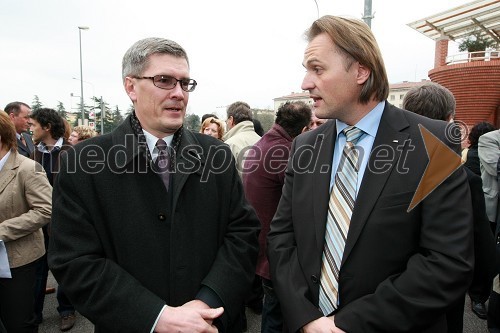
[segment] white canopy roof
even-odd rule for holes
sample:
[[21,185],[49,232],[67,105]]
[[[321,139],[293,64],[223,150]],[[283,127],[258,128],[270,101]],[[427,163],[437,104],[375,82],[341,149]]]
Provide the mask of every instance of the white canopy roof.
[[435,40],[445,36],[452,40],[461,39],[468,36],[473,32],[480,32],[481,36],[494,41],[500,46],[500,0],[478,0],[419,20],[408,24],[412,28],[418,31],[431,39]]

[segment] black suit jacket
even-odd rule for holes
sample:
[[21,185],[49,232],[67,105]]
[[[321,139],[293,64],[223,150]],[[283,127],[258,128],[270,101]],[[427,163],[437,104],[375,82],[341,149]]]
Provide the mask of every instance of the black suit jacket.
[[24,132],[20,134],[24,137],[26,144],[26,145],[22,143],[22,142],[19,138],[17,139],[18,151],[20,154],[26,157],[30,157],[34,150],[34,145],[30,135]]
[[196,298],[214,306],[202,291],[211,290],[221,300],[224,307],[224,328],[229,332],[237,332],[236,327],[244,301],[254,277],[258,246],[259,221],[244,197],[242,185],[229,147],[218,140],[209,136],[184,130],[176,160],[177,171],[171,178],[171,191],[167,192],[160,177],[148,166],[146,150],[139,146],[128,117],[113,133],[83,141],[63,156],[59,175],[54,185],[53,206],[53,226],[48,259],[51,270],[76,309],[96,325],[96,332],[149,332],[164,305],[179,306]]
[[[337,326],[350,333],[365,332],[444,332],[446,328],[445,312],[449,305],[464,294],[471,280],[473,264],[471,200],[465,173],[461,167],[456,171],[411,211],[407,210],[427,164],[428,158],[418,125],[421,124],[443,141],[451,145],[446,138],[446,123],[429,119],[397,108],[386,102],[367,168],[359,190],[350,224],[340,272],[340,306],[334,317]],[[268,253],[274,286],[279,297],[288,331],[295,332],[309,322],[323,316],[318,308],[319,284],[329,193],[330,173],[336,135],[335,121],[330,121],[315,130],[296,137],[293,144],[281,200],[268,237]],[[456,143],[453,147],[457,153],[460,149]]]

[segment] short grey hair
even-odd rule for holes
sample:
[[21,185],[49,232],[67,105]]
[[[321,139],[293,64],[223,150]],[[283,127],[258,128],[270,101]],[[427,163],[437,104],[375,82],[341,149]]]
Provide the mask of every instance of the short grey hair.
[[152,37],[140,40],[135,43],[128,49],[123,58],[122,63],[122,80],[125,81],[126,76],[140,76],[146,68],[149,62],[149,56],[155,54],[168,54],[180,58],[186,59],[189,67],[189,60],[186,52],[180,45],[173,41],[168,39]]
[[452,92],[445,87],[435,82],[429,82],[418,86],[414,87],[408,91],[404,97],[402,107],[405,109],[432,119],[447,121],[455,117],[456,102]]
[[252,121],[253,119],[252,111],[248,103],[240,101],[237,101],[228,106],[227,111],[227,118],[233,117],[234,125],[235,125],[243,121]]

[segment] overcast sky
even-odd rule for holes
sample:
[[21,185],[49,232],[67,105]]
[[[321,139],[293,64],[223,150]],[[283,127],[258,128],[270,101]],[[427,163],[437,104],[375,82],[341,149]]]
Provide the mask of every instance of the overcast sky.
[[[315,0],[255,0],[251,1],[229,0],[191,0],[187,1],[155,0],[130,1],[121,0],[0,0],[0,79],[0,109],[13,100],[21,100],[31,105],[34,95],[38,95],[44,106],[55,108],[58,101],[62,101],[68,111],[77,105],[80,93],[80,68],[78,26],[87,26],[91,29],[82,32],[84,96],[88,105],[92,95],[101,96],[113,107],[117,104],[123,112],[131,105],[121,83],[121,62],[123,54],[137,40],[148,37],[165,37],[176,41],[185,48],[190,59],[191,75],[198,83],[196,90],[190,94],[188,113],[201,114],[215,112],[223,117],[227,105],[238,100],[246,101],[254,108],[273,108],[273,98],[300,91],[304,70],[302,66],[303,52],[306,46],[303,33],[318,16]],[[372,28],[381,48],[387,69],[390,83],[425,79],[434,62],[434,41],[408,27],[408,23],[469,2],[464,0],[372,0],[375,17],[372,21]],[[320,16],[328,14],[361,18],[365,0],[317,0]],[[456,53],[456,43],[450,41],[450,53]]]

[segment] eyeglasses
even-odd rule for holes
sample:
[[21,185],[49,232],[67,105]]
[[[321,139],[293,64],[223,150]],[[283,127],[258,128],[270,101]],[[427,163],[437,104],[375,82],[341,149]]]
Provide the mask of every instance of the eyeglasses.
[[152,80],[155,86],[161,89],[171,90],[176,86],[177,82],[180,82],[181,89],[187,92],[193,92],[197,85],[197,82],[193,79],[186,79],[188,78],[181,79],[177,79],[173,77],[165,75],[156,75],[152,77],[133,77],[139,79],[148,79]]

